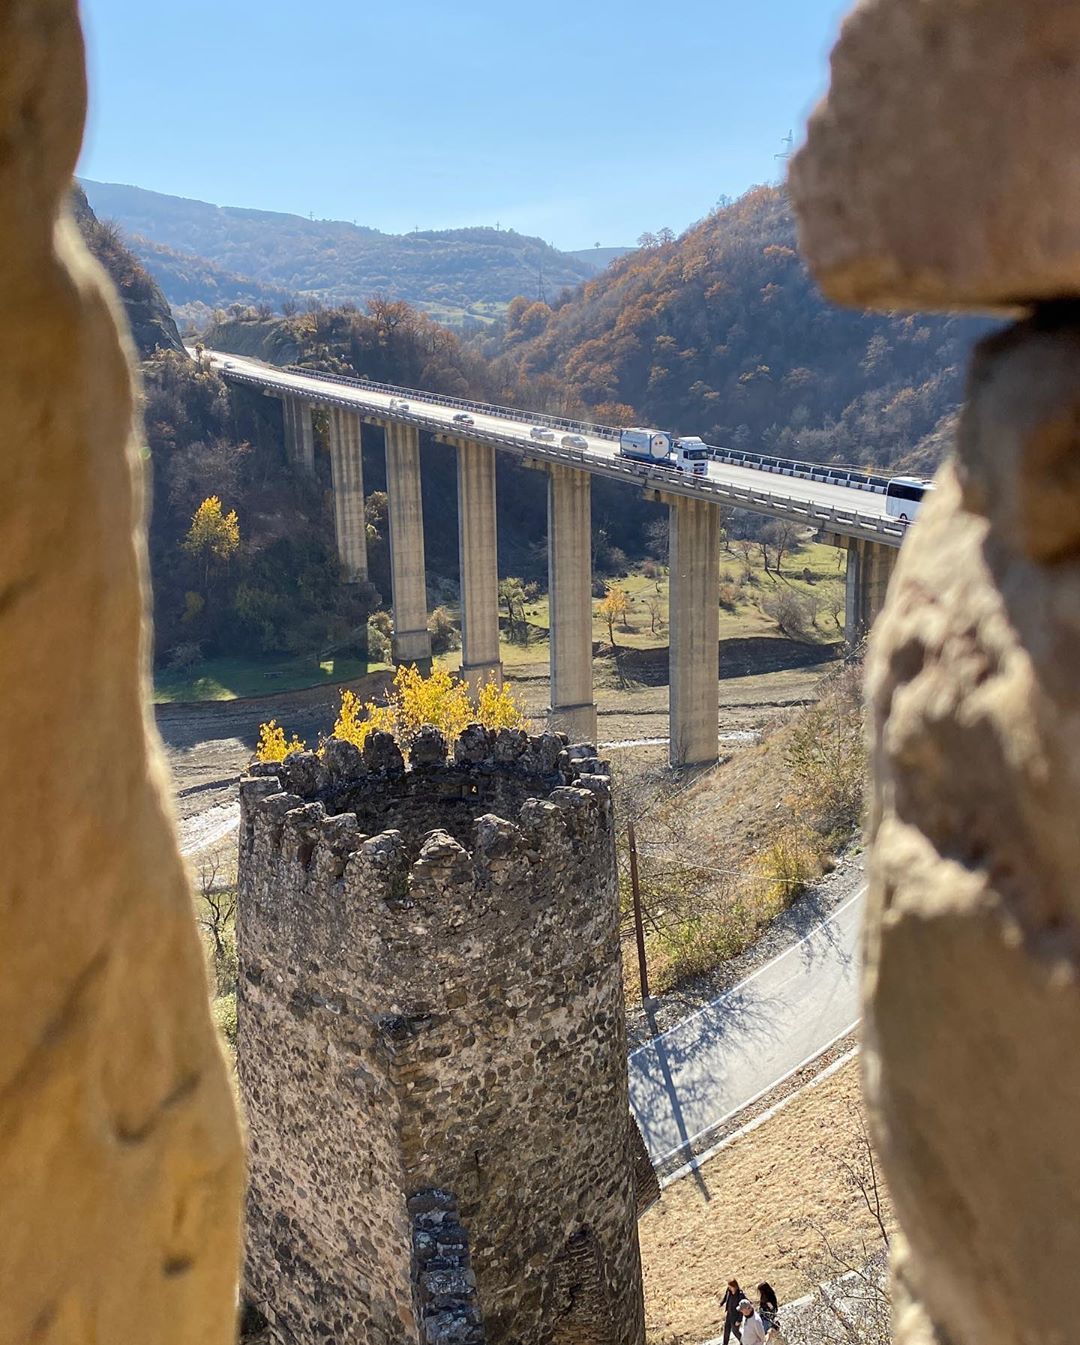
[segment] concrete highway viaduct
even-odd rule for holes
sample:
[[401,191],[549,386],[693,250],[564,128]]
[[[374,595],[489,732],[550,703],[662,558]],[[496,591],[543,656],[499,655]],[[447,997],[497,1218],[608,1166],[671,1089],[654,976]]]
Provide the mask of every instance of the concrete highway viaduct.
[[[596,741],[592,666],[591,478],[595,473],[624,481],[669,506],[670,760],[673,767],[708,764],[717,758],[720,518],[717,505],[741,508],[818,528],[825,541],[847,550],[846,636],[850,644],[859,643],[880,609],[906,525],[884,513],[884,499],[859,472],[765,461],[737,452],[710,462],[707,476],[693,477],[619,457],[618,430],[352,379],[270,366],[240,356],[208,351],[207,356],[226,381],[282,400],[286,451],[291,461],[313,471],[315,441],[312,412],[327,410],[338,552],[348,581],[367,579],[367,564],[361,443],[363,424],[380,425],[385,431],[395,662],[430,666],[419,446],[421,428],[457,451],[463,676],[474,686],[500,675],[495,451],[504,451],[547,473],[550,628],[550,725],[578,741]],[[552,429],[553,440],[536,440],[529,432],[534,425]],[[586,448],[562,447],[565,433],[582,437]],[[466,426],[453,419],[464,413],[472,418]]]

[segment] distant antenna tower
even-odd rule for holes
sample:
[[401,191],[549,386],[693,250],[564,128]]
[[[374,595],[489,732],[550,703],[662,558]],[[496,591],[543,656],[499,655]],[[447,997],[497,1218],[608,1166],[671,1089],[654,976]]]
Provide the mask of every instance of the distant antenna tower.
[[543,303],[547,303],[542,263],[538,267],[538,300]]
[[786,166],[792,155],[794,146],[793,131],[789,130],[788,135],[782,139],[781,143],[784,147],[782,153],[776,155],[773,157]]

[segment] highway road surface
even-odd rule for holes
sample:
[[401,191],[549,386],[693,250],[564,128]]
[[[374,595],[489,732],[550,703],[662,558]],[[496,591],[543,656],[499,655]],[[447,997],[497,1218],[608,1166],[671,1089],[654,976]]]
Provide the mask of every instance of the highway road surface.
[[726,1121],[855,1027],[859,1018],[859,933],[866,896],[863,888],[837,909],[829,919],[796,944],[704,1008],[630,1055],[630,1103],[655,1164],[683,1155],[695,1141],[703,1142]]
[[[424,428],[451,436],[486,435],[506,446],[543,458],[560,450],[564,430],[554,429],[551,441],[537,441],[530,436],[531,421],[472,410],[472,427],[455,426],[452,420],[458,409],[403,390],[392,392],[300,374],[238,355],[207,350],[206,355],[217,370],[233,380],[255,379],[268,391],[294,392],[313,402],[325,398],[355,406],[360,412],[420,423]],[[783,517],[793,510],[805,513],[808,507],[818,511],[804,521],[834,527],[824,515],[835,510],[857,516],[863,523],[847,529],[840,520],[835,530],[875,536],[886,544],[899,546],[905,526],[885,514],[885,496],[832,482],[775,475],[749,467],[709,461],[703,492],[720,504],[734,504]],[[576,454],[582,467],[607,475],[644,474],[644,466],[619,457],[617,440],[583,432],[587,447]],[[681,473],[649,468],[649,484],[670,485],[680,493],[697,493],[690,488],[699,478],[684,480]],[[772,506],[740,497],[765,493],[774,499]],[[407,399],[407,409],[390,405]]]

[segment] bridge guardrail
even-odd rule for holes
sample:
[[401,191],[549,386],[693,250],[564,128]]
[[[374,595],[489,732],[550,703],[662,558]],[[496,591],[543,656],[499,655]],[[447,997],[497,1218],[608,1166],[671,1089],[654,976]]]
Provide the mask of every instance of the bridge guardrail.
[[885,493],[889,478],[855,469],[843,469],[823,464],[783,458],[717,446],[708,445],[711,460],[752,468],[756,470],[817,481],[828,484],[834,484],[879,494]]
[[[511,438],[481,426],[469,426],[468,438],[530,457],[565,462],[591,472],[634,481],[690,496],[701,494],[714,497],[717,503],[798,519],[824,528],[834,524],[838,531],[850,532],[899,547],[907,528],[904,522],[884,515],[867,515],[786,495],[651,466],[637,460],[618,457],[602,458],[584,451],[538,441]],[[453,436],[454,427],[411,409],[400,418],[441,435]],[[225,377],[230,381],[263,388],[276,386],[287,392],[289,385],[231,369]],[[362,390],[406,392],[396,386],[329,376],[329,381]],[[483,414],[482,405],[416,391],[415,396],[440,405],[472,406]],[[328,392],[320,395],[317,400],[357,411],[357,402]],[[537,423],[519,412],[512,418],[518,423]],[[312,377],[307,370],[291,369],[295,373]],[[610,439],[618,432],[609,430]]]
[[298,375],[383,393],[405,399],[412,397],[431,403],[511,420],[520,423],[589,434],[604,439],[618,439],[620,431],[613,427],[541,413],[529,413],[516,408],[511,408],[369,380],[326,373],[288,364],[285,371]]

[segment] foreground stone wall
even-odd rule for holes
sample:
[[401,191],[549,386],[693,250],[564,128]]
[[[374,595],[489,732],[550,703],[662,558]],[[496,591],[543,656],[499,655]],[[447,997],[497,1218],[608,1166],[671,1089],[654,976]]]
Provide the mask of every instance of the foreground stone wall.
[[894,1245],[896,1337],[901,1344],[1003,1345],[1072,1339],[1080,1306],[1080,1151],[1075,1140],[1080,1101],[1080,889],[1080,275],[1080,8],[1063,0],[870,0],[854,10],[833,56],[833,86],[792,169],[792,187],[810,262],[829,295],[882,308],[932,306],[1026,312],[1026,317],[980,345],[973,360],[957,451],[904,546],[868,661],[874,773],[870,907],[866,940],[864,1083],[902,1229]]
[[334,1337],[341,1345],[416,1340],[408,1199],[438,1189],[455,1201],[470,1243],[477,1309],[490,1342],[538,1345],[554,1338],[632,1345],[643,1338],[611,808],[608,780],[589,749],[567,749],[560,737],[471,728],[456,742],[452,761],[437,733],[416,743],[409,771],[387,735],[371,734],[363,754],[335,740],[321,759],[302,753],[242,785],[239,1066],[252,1131],[247,1290],[285,1339]]
[[116,302],[65,213],[84,116],[83,53],[74,0],[0,0],[0,749],[7,788],[0,818],[0,1215],[0,1342],[115,1345],[226,1345],[234,1331],[242,1170],[239,1132],[223,1063],[210,1020],[202,955],[168,806],[162,762],[147,717],[144,532],[129,344],[119,333]]

